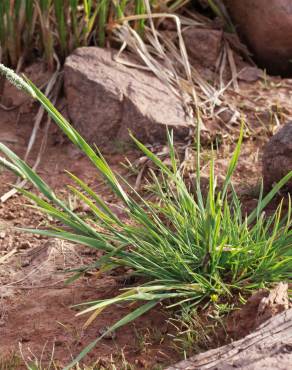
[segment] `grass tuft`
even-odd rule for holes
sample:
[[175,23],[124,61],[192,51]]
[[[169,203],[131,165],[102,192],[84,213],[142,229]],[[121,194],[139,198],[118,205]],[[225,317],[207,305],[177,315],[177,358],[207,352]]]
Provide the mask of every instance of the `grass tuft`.
[[285,183],[292,178],[292,172],[288,173],[265,197],[262,189],[255,209],[247,215],[243,213],[241,203],[231,181],[238,159],[243,139],[244,126],[242,125],[240,136],[221,188],[217,188],[214,170],[214,159],[210,160],[209,188],[207,196],[203,196],[200,179],[200,116],[197,117],[197,177],[195,194],[190,193],[184,181],[176,155],[172,132],[167,134],[171,165],[167,166],[143,144],[133,137],[135,144],[157,167],[158,173],[152,173],[153,195],[160,201],[154,202],[146,200],[122,178],[116,176],[101,154],[92,149],[80,135],[33,84],[27,79],[21,81],[30,87],[25,90],[35,97],[72,142],[85,153],[104,178],[112,192],[122,203],[129,222],[124,222],[117,217],[102,198],[80,179],[73,175],[68,174],[76,182],[76,187],[69,187],[70,192],[90,207],[92,216],[90,222],[79,216],[22,160],[1,142],[0,151],[7,157],[5,161],[0,158],[0,163],[31,182],[46,199],[26,190],[19,190],[37,205],[41,211],[62,223],[65,227],[53,228],[47,230],[23,229],[28,232],[67,240],[104,251],[104,255],[92,267],[107,271],[123,265],[129,268],[140,278],[137,286],[125,289],[116,297],[79,304],[84,308],[79,314],[89,314],[88,323],[92,322],[105,308],[116,303],[139,304],[131,312],[116,323],[105,333],[87,346],[66,369],[70,369],[77,363],[109,332],[129,323],[162,302],[170,308],[190,310],[215,305],[232,300],[235,295],[244,294],[280,281],[291,281],[292,261],[291,200],[284,218],[282,201],[270,217],[263,211]]

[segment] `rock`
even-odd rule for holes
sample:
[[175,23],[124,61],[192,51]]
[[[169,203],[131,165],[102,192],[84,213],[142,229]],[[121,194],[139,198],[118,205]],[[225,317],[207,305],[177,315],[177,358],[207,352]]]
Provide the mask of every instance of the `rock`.
[[14,220],[16,218],[15,214],[11,211],[7,211],[9,212],[5,213],[3,217],[5,218],[3,219],[10,220]]
[[116,338],[116,332],[114,331],[109,331],[110,329],[110,327],[106,326],[107,327],[103,327],[99,329],[99,333],[102,337],[103,335],[103,339],[110,339],[112,340]]
[[151,74],[137,69],[127,67],[113,60],[112,51],[95,47],[86,47],[77,49],[66,59],[64,71],[65,91],[68,104],[68,112],[71,122],[86,140],[99,146],[112,147],[120,141],[129,141],[128,129],[132,131],[136,137],[144,142],[151,142],[165,140],[166,134],[166,127],[174,128],[176,136],[183,137],[188,134],[188,126],[184,110],[179,99],[157,78]]
[[[278,131],[270,140],[266,145],[264,149],[263,156],[263,175],[265,188],[267,191],[290,171],[292,170],[292,120],[284,126],[278,130]],[[287,191],[292,192],[292,182],[291,180],[285,185],[284,190]]]
[[31,249],[32,247],[31,243],[28,241],[24,241],[20,243],[18,249]]
[[25,259],[21,261],[21,267],[26,267],[30,265],[30,260],[29,259]]
[[256,61],[262,67],[267,69],[270,74],[292,75],[292,66],[291,62],[292,56],[292,4],[291,0],[233,0],[225,0],[225,4],[231,16],[233,22],[237,28],[242,38],[247,44],[253,53]]
[[223,34],[221,30],[213,30],[194,27],[189,27],[184,30],[183,35],[188,55],[190,59],[194,64],[198,64],[203,67],[211,69],[215,69],[216,63],[220,53],[222,41],[222,36]]
[[247,82],[254,82],[260,79],[260,78],[264,78],[264,72],[260,69],[256,67],[250,66],[246,66],[239,72],[238,77],[239,80]]

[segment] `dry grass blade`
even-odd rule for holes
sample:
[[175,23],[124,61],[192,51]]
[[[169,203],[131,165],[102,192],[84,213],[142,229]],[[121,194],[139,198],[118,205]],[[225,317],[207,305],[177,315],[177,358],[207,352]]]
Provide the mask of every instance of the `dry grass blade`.
[[[176,96],[180,98],[186,111],[190,126],[193,125],[193,110],[190,105],[193,101],[198,102],[196,91],[191,81],[191,68],[188,59],[183,39],[181,35],[181,25],[178,17],[174,15],[164,14],[148,14],[146,15],[127,17],[122,20],[124,24],[116,28],[116,33],[123,44],[121,51],[127,46],[140,57],[149,70],[153,72]],[[191,94],[191,98],[183,87],[182,77],[178,75],[175,65],[165,51],[165,45],[161,45],[159,34],[155,29],[152,21],[151,28],[145,28],[145,36],[148,40],[149,44],[146,43],[133,28],[129,25],[129,21],[136,19],[144,19],[160,18],[162,17],[169,17],[175,20],[177,26],[178,32],[180,52],[180,57],[183,62],[183,66],[185,77],[183,78],[186,85],[190,86]],[[129,64],[120,58],[119,59],[120,54],[119,52],[117,60],[122,63]]]
[[[190,65],[183,37],[182,26],[203,26],[203,21],[194,20],[190,18],[182,17],[175,14],[163,13],[157,13],[151,14],[151,8],[148,0],[145,1],[147,14],[136,15],[125,17],[120,20],[121,25],[115,27],[115,33],[120,41],[122,41],[122,46],[116,58],[117,61],[131,67],[149,70],[153,73],[180,99],[185,110],[191,127],[194,126],[195,120],[193,116],[194,108],[199,108],[204,117],[210,117],[216,115],[216,110],[227,108],[234,111],[234,117],[239,117],[238,112],[226,102],[223,96],[226,89],[232,84],[237,89],[238,89],[236,68],[230,46],[225,43],[222,49],[222,58],[218,63],[220,66],[220,80],[219,89],[217,89],[204,79],[194,66]],[[154,19],[159,22],[165,19],[173,20],[176,26],[176,40],[164,33],[159,32],[155,26]],[[149,27],[145,26],[144,35],[143,39],[130,24],[134,20],[146,19],[149,23]],[[120,56],[126,48],[139,57],[143,64],[139,65],[131,63]],[[232,79],[228,84],[224,84],[223,79],[223,73],[229,62],[232,75]],[[227,56],[227,46],[230,50]],[[202,130],[207,128],[202,124]]]
[[[36,115],[34,125],[25,154],[24,160],[27,161],[27,160],[35,142],[45,111],[41,105]],[[54,105],[56,102],[59,91],[60,85],[57,90],[52,97],[52,92],[58,82],[58,78],[60,71],[61,66],[57,56],[55,53],[54,57],[56,61],[57,66],[55,71],[52,75],[49,81],[45,90],[45,94],[51,98]],[[43,136],[38,154],[34,164],[32,168],[36,170],[40,162],[46,146],[48,134],[49,127],[51,123],[51,119],[52,118],[48,117],[46,122],[45,131]],[[6,202],[10,198],[17,193],[17,189],[13,188],[1,196],[0,201],[2,203]],[[25,179],[24,181],[17,181],[15,185],[19,188],[23,188],[27,182]]]
[[17,249],[15,248],[13,249],[6,254],[4,256],[0,257],[0,264],[3,264],[4,263],[12,256],[17,252]]
[[227,56],[230,67],[231,72],[232,76],[232,81],[234,88],[235,91],[239,91],[239,87],[237,79],[237,75],[238,75],[234,58],[233,53],[228,43],[229,42],[225,42],[225,46],[227,50]]
[[[25,155],[24,160],[27,161],[28,157],[35,142],[37,133],[39,129],[44,113],[44,111],[43,107],[40,107],[35,119],[35,123],[33,129],[28,145]],[[54,58],[56,60],[57,66],[55,71],[52,75],[49,81],[45,90],[45,95],[50,97],[52,99],[51,93],[57,81],[58,76],[61,68],[60,63],[56,54],[55,53]]]

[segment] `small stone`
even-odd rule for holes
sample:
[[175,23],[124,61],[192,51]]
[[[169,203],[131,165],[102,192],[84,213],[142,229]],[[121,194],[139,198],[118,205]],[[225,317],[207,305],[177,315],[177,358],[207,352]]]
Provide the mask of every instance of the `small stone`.
[[4,239],[6,235],[6,232],[5,231],[1,231],[0,234],[0,239]]
[[228,123],[232,120],[234,113],[233,111],[227,108],[228,109],[226,109],[219,113],[220,118],[221,118],[224,123]]
[[20,340],[21,343],[25,343],[30,342],[30,339],[27,337],[22,337]]
[[15,218],[15,216],[13,212],[7,212],[4,216],[5,219],[8,220],[14,220]]
[[24,259],[23,261],[22,259],[21,266],[22,267],[26,267],[30,265],[30,261],[28,259]]
[[260,69],[256,67],[251,66],[247,66],[240,71],[238,75],[238,79],[247,82],[254,82],[258,80],[259,79],[264,77],[264,72]]
[[223,34],[221,30],[213,30],[195,27],[187,27],[183,34],[185,42],[189,57],[193,62],[197,63],[201,66],[206,68],[215,69],[217,60],[220,54],[222,42],[223,42]]
[[19,245],[18,249],[30,249],[32,246],[30,242],[28,241],[23,241],[25,242],[21,242]]
[[103,336],[103,339],[108,339],[112,340],[116,338],[116,332],[114,331],[110,331],[109,333],[105,334],[105,335],[103,334],[106,333],[109,329],[109,327],[105,326],[107,327],[102,327],[104,328],[99,329],[99,334],[104,336]]

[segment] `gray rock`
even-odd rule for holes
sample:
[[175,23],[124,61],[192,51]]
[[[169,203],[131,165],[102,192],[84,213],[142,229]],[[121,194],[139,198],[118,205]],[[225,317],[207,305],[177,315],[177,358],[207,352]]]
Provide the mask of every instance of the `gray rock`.
[[188,126],[184,110],[179,99],[157,78],[151,74],[140,70],[128,67],[114,61],[112,55],[113,51],[94,47],[86,47],[78,49],[66,59],[64,71],[65,89],[68,105],[68,112],[71,122],[86,140],[99,146],[107,147],[114,145],[114,141],[129,141],[128,131],[131,130],[136,137],[144,142],[152,142],[166,139],[166,126],[173,127],[177,136],[186,136],[188,132]]
[[243,40],[250,48],[260,66],[267,69],[270,73],[286,75],[292,75],[292,66],[291,62],[292,56],[292,0],[287,0],[224,0],[232,19],[240,34]]
[[[292,171],[292,121],[290,121],[277,132],[270,140],[266,145],[264,149],[263,156],[263,174],[265,189],[267,190],[271,189],[273,185],[283,178],[288,172]],[[292,181],[290,180],[286,185],[284,189],[286,191],[292,192]]]

